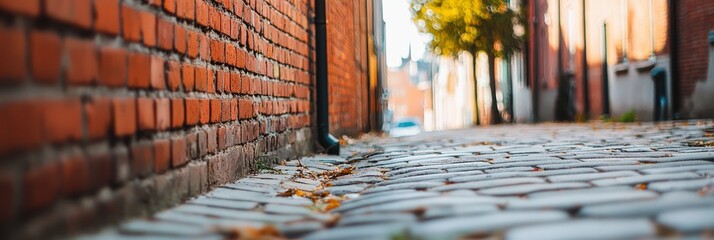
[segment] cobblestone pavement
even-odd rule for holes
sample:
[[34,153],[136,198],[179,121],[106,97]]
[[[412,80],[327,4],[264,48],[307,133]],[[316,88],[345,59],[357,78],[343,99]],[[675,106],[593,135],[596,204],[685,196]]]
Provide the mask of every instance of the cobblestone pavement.
[[614,124],[608,123],[512,125],[428,133],[406,138],[375,138],[359,141],[343,148],[343,157],[315,156],[286,162],[271,173],[263,173],[223,186],[174,208],[159,213],[151,218],[131,221],[87,238],[184,238],[219,239],[240,234],[245,238],[247,229],[267,234],[266,225],[274,226],[284,237],[311,239],[451,239],[460,237],[522,239],[636,239],[660,237],[714,238],[714,136],[714,123],[709,120],[671,123]]

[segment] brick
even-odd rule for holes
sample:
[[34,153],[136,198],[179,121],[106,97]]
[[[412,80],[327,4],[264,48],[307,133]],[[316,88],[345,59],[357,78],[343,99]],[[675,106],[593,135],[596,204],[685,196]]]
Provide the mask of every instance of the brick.
[[42,103],[35,101],[21,101],[19,102],[6,102],[0,104],[0,116],[5,116],[0,118],[0,131],[3,136],[0,140],[0,156],[6,153],[19,150],[24,150],[38,147],[42,141],[43,137],[43,129],[37,126],[42,126],[43,122],[43,114]]
[[230,100],[222,100],[221,107],[221,119],[224,123],[225,122],[230,120]]
[[206,92],[207,90],[207,69],[204,67],[199,66],[195,68],[195,89],[198,91]]
[[122,5],[121,13],[122,17],[122,32],[124,39],[130,41],[137,42],[141,41],[142,21],[142,17],[138,10],[135,9],[126,5]]
[[30,46],[32,69],[33,76],[35,80],[41,83],[50,84],[57,82],[61,69],[62,45],[62,40],[56,33],[48,32],[32,31],[30,39]]
[[211,39],[210,42],[211,59],[212,61],[221,63],[225,61],[224,49],[225,43],[217,39]]
[[189,159],[195,159],[199,158],[198,139],[198,134],[195,132],[190,133],[186,134],[186,140],[187,152]]
[[207,189],[207,166],[205,162],[201,162],[189,165],[189,195],[196,195],[205,192]]
[[163,172],[167,171],[170,165],[171,153],[171,141],[168,139],[158,139],[154,141],[154,172],[158,174],[165,173]]
[[94,140],[104,138],[108,135],[112,121],[111,114],[111,103],[109,99],[105,98],[93,98],[84,104],[84,110],[86,118],[87,123],[87,139]]
[[94,3],[95,16],[94,29],[99,32],[115,35],[119,33],[120,24],[119,7],[119,0],[95,0]]
[[139,88],[148,89],[150,85],[151,69],[151,58],[149,55],[141,53],[131,53],[128,57],[128,86],[131,88]]
[[16,0],[0,0],[0,8],[12,12],[19,13],[31,16],[38,16],[40,11],[40,0],[14,1]]
[[[57,198],[61,185],[60,173],[57,164],[48,163],[38,166],[32,166],[25,174],[23,178],[23,209],[27,212],[36,212],[53,204]],[[48,181],[48,179],[52,179],[56,181]]]
[[87,29],[91,28],[92,20],[92,12],[90,0],[65,0],[63,1],[45,1],[45,5],[44,10],[49,17],[57,20]]
[[213,7],[209,7],[208,14],[209,12],[209,22],[210,28],[218,32],[220,32],[221,28],[221,18],[222,14],[218,9],[218,8]]
[[170,13],[176,13],[176,0],[164,0],[163,7],[164,10]]
[[53,100],[45,102],[44,106],[44,125],[45,137],[49,140],[55,143],[58,143],[66,141],[79,141],[82,137],[82,107],[80,99],[76,98],[70,98],[72,99]]
[[62,190],[63,194],[67,196],[77,196],[80,194],[85,192],[89,187],[90,178],[89,174],[90,170],[87,161],[80,155],[76,155],[63,159],[60,163],[61,174]]
[[157,130],[166,130],[170,128],[171,124],[171,111],[170,100],[167,98],[160,98],[155,101],[156,107],[156,126]]
[[[0,40],[0,52],[2,52],[4,56],[0,60],[0,82],[3,83],[15,83],[14,84],[22,82],[25,77],[27,69],[26,46],[27,42],[23,30],[19,28],[7,28],[3,26],[0,26],[0,36],[4,36]],[[17,2],[15,1],[0,1],[0,4],[7,4],[4,2]]]
[[209,38],[205,35],[201,34],[200,36],[199,34],[199,55],[202,60],[206,60],[206,61],[210,60],[210,50],[209,52],[210,46],[210,38]]
[[180,89],[181,81],[181,63],[179,62],[173,61],[169,61],[168,64],[167,75],[169,89],[173,91],[176,91]]
[[112,100],[113,117],[114,129],[114,134],[117,136],[127,136],[131,135],[135,133],[137,129],[136,125],[136,106],[134,98],[118,98]]
[[193,66],[189,64],[183,64],[182,67],[182,81],[185,93],[186,92],[192,92],[195,84],[195,79],[194,81],[195,76],[194,71],[194,66]]
[[209,24],[209,5],[206,4],[204,0],[196,0],[195,6],[195,10],[196,18],[197,23],[206,28]]
[[197,0],[177,0],[177,15],[182,18],[190,20],[193,20],[195,17],[195,1]]
[[97,54],[93,41],[81,40],[73,38],[69,38],[65,40],[65,49],[67,50],[69,62],[66,75],[68,83],[74,85],[85,85],[92,84],[97,77],[98,73]]
[[148,46],[152,47],[156,46],[157,37],[156,34],[157,30],[156,23],[156,17],[153,13],[145,11],[140,11],[141,28],[141,32],[143,43]]
[[225,47],[225,53],[226,63],[229,65],[233,66],[237,66],[236,57],[236,47],[232,44],[226,44]]
[[207,85],[207,92],[209,93],[213,93],[217,92],[215,90],[215,73],[213,70],[209,69],[207,69],[207,77],[206,81]]
[[206,136],[207,142],[207,150],[209,153],[213,153],[216,151],[217,147],[217,134],[215,129],[210,129],[206,131],[207,137]]
[[109,155],[108,149],[98,149],[100,150],[92,149],[89,154],[87,158],[89,166],[91,179],[90,184],[90,189],[95,190],[108,185],[114,181],[116,172],[115,169],[115,165],[110,154]]
[[181,137],[176,137],[178,138],[172,138],[171,141],[171,166],[174,168],[180,167],[186,164],[187,163],[186,150],[186,144],[185,139]]
[[189,57],[194,58],[198,56],[199,47],[198,34],[198,33],[192,30],[188,30],[188,36],[187,41],[188,47],[187,51]]
[[191,98],[187,98],[186,100],[185,98],[186,111],[185,109],[186,117],[186,124],[190,126],[192,126],[198,124],[200,116],[199,109],[199,99]]
[[171,127],[174,128],[179,128],[183,127],[184,123],[184,104],[183,99],[171,99]]
[[200,123],[202,124],[206,124],[210,122],[210,100],[208,99],[200,99],[200,105],[199,109],[200,113]]
[[150,131],[156,129],[156,121],[155,119],[156,115],[154,109],[154,100],[150,98],[142,97],[137,98],[137,103],[138,129],[144,131]]
[[187,49],[187,35],[186,30],[183,26],[177,25],[175,25],[174,34],[174,49],[178,52],[182,54],[185,54]]
[[127,72],[127,55],[124,49],[114,48],[103,48],[100,50],[99,69],[99,80],[98,82],[102,85],[109,87],[120,87],[125,86],[126,82]]
[[145,177],[153,172],[154,164],[154,159],[153,144],[149,142],[143,142],[132,145],[131,150],[131,162],[130,166],[131,178],[138,177]]
[[164,50],[172,50],[173,44],[174,24],[162,18],[158,18],[157,22],[158,47]]
[[210,121],[211,123],[215,123],[220,122],[221,118],[221,100],[219,99],[211,99],[210,102],[211,107],[210,105],[211,110],[210,115]]
[[14,213],[15,200],[13,199],[16,197],[15,186],[15,181],[13,177],[9,174],[4,173],[0,173],[0,192],[6,193],[1,195],[0,196],[0,204],[7,207],[0,208],[0,222],[6,223],[13,217]]
[[233,93],[241,93],[241,78],[239,74],[237,73],[233,73],[235,74],[231,74],[231,78],[230,91]]
[[158,90],[162,90],[166,88],[165,68],[164,59],[158,56],[152,56],[151,59],[151,67],[150,65],[151,71],[151,76],[150,80],[152,89]]
[[232,20],[231,22],[230,37],[231,39],[236,40],[238,39],[240,30],[240,24],[238,20]]
[[225,71],[221,70],[218,70],[217,72],[216,85],[216,91],[219,92],[224,92],[225,88],[225,82],[229,77],[229,73]]

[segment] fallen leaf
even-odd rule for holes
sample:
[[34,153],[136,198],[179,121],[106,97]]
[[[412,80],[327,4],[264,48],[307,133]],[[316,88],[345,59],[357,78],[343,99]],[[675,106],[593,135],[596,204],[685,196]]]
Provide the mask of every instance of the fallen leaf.
[[270,225],[258,228],[254,227],[242,227],[220,228],[216,231],[226,237],[224,239],[239,240],[282,240],[287,238],[282,235],[275,227],[269,226]]
[[636,184],[635,187],[635,189],[642,190],[647,190],[648,186],[648,184],[646,183],[639,183],[641,184]]

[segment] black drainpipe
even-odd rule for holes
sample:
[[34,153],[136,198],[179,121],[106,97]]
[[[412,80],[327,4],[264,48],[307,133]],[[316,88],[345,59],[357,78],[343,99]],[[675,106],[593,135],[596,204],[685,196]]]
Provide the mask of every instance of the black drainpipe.
[[672,103],[671,108],[671,119],[677,120],[681,117],[679,116],[680,106],[680,97],[679,58],[679,48],[678,50],[679,40],[678,35],[677,8],[676,0],[670,0],[668,3],[669,12],[668,21],[668,28],[670,41],[669,46],[670,54],[671,88]]
[[315,0],[316,52],[316,104],[318,141],[328,154],[335,155],[339,155],[340,149],[339,141],[329,133],[329,110],[328,87],[327,38],[326,21],[326,9],[325,0]]
[[587,41],[586,8],[586,0],[582,0],[582,17],[583,39],[582,68],[583,94],[584,100],[583,102],[584,108],[584,114],[586,119],[590,118],[589,88],[588,73],[589,67],[587,61]]

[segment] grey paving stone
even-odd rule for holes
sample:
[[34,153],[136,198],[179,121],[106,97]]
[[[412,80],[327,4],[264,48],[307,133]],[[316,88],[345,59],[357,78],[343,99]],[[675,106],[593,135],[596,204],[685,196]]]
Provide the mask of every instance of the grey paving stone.
[[163,235],[170,236],[186,236],[199,237],[205,235],[210,235],[210,232],[205,228],[192,225],[160,221],[136,220],[123,224],[118,228],[121,233],[139,234]]
[[666,173],[687,172],[699,170],[714,170],[714,163],[711,163],[707,165],[695,165],[687,166],[671,167],[665,168],[645,169],[639,171],[648,174],[661,174]]
[[213,208],[205,206],[195,205],[181,205],[171,210],[185,213],[196,214],[228,219],[233,219],[247,221],[256,221],[270,223],[279,223],[299,220],[303,218],[302,216],[288,215],[273,215],[260,212],[240,210],[236,210],[217,208]]
[[369,184],[353,184],[355,185],[350,185],[338,186],[328,187],[326,190],[330,192],[332,194],[337,196],[341,196],[346,194],[357,193],[364,191],[364,190],[370,186],[372,186]]
[[543,197],[528,199],[521,199],[511,200],[505,208],[510,209],[570,209],[582,206],[586,206],[592,204],[600,204],[616,202],[633,201],[637,201],[647,199],[651,199],[659,196],[655,193],[650,191],[630,190],[625,191],[609,192],[582,192],[578,194],[558,195],[545,196]]
[[552,176],[546,178],[551,182],[563,182],[584,181],[589,181],[606,178],[624,177],[633,176],[638,176],[641,174],[631,171],[617,171],[613,172],[605,172],[582,174],[575,174]]
[[567,174],[593,173],[597,173],[598,171],[592,168],[572,168],[570,169],[563,169],[543,171],[521,172],[514,172],[494,173],[484,174],[469,176],[463,176],[451,178],[448,179],[449,182],[459,183],[464,182],[479,181],[484,180],[505,178],[522,177],[540,177],[556,175]]
[[393,236],[401,234],[406,228],[407,223],[402,223],[394,222],[392,223],[381,223],[366,225],[336,227],[328,230],[316,232],[308,235],[303,238],[306,240],[320,240],[349,239],[391,240]]
[[311,191],[317,188],[319,185],[319,184],[312,185],[314,184],[309,184],[292,181],[286,181],[282,182],[281,185],[279,185],[285,189],[298,189],[306,191]]
[[693,232],[708,229],[714,229],[714,208],[710,207],[705,208],[697,208],[678,210],[664,212],[656,217],[657,222],[682,232]]
[[506,168],[499,168],[485,169],[484,172],[488,173],[492,173],[511,172],[525,172],[534,170],[534,168],[532,167],[508,167]]
[[567,222],[552,223],[535,225],[520,227],[506,231],[505,239],[510,240],[515,240],[548,239],[552,240],[569,239],[591,239],[595,240],[606,239],[636,239],[651,238],[656,234],[656,230],[653,224],[646,219],[586,219],[582,220],[575,220]]
[[646,169],[663,168],[676,167],[680,166],[699,165],[708,164],[708,161],[698,160],[694,160],[692,161],[682,161],[668,162],[656,163],[644,164],[630,165],[626,165],[606,166],[596,167],[596,169],[603,171],[610,171],[641,170]]
[[498,187],[483,189],[478,191],[479,194],[500,196],[507,195],[521,195],[540,191],[555,190],[559,190],[579,188],[586,188],[592,186],[588,183],[576,182],[565,182],[563,183],[547,183],[527,184],[517,185]]
[[312,201],[306,198],[288,197],[280,197],[265,195],[254,195],[240,194],[223,191],[219,192],[214,190],[206,195],[206,196],[214,198],[218,198],[222,199],[244,201],[250,201],[264,203],[273,203],[291,205],[311,205]]
[[541,161],[545,162],[550,161],[559,161],[563,159],[555,157],[550,156],[538,155],[527,155],[525,156],[508,156],[497,158],[493,160],[493,163],[497,163],[518,162],[532,162]]
[[615,178],[609,179],[604,179],[592,181],[593,184],[599,186],[622,185],[631,185],[641,183],[647,183],[659,181],[690,179],[701,178],[698,174],[691,172],[685,172],[681,173],[656,174],[636,176]]
[[584,162],[568,163],[546,164],[536,166],[545,170],[565,169],[570,168],[595,167],[607,166],[622,165],[634,165],[640,163],[632,160],[615,160],[611,161],[594,161]]
[[703,207],[707,206],[714,207],[714,197],[703,197],[696,193],[684,192],[672,192],[664,194],[659,198],[639,201],[624,202],[605,204],[590,206],[586,206],[581,209],[578,214],[584,217],[597,217],[622,218],[648,216],[654,215],[663,211],[692,207]]
[[370,184],[380,182],[385,180],[380,177],[355,177],[353,178],[344,178],[332,181],[333,186],[340,186],[358,184],[365,183]]
[[348,215],[357,214],[378,213],[393,212],[403,212],[427,209],[434,206],[455,205],[469,205],[474,204],[485,205],[489,204],[493,205],[506,203],[506,199],[501,199],[489,197],[462,197],[440,196],[436,197],[415,199],[408,199],[375,205],[372,205],[341,212]]
[[461,216],[472,215],[476,215],[488,213],[492,213],[498,211],[498,207],[495,205],[479,204],[477,205],[452,205],[434,206],[430,207],[426,210],[422,216],[423,219],[433,219],[440,218]]
[[228,188],[233,189],[253,192],[266,194],[270,195],[274,195],[280,191],[281,189],[279,185],[260,185],[256,184],[240,183],[232,183],[225,185],[221,186],[221,188]]
[[548,191],[544,191],[528,194],[528,198],[535,198],[557,196],[576,195],[586,193],[586,194],[601,193],[614,192],[629,191],[633,189],[631,186],[626,186],[621,185],[617,186],[613,186],[597,187],[597,186],[589,188],[575,189],[571,189]]
[[220,199],[214,198],[201,197],[187,202],[187,204],[203,205],[207,206],[224,208],[244,210],[249,210],[254,209],[258,206],[258,202],[244,201],[240,201]]
[[410,182],[394,184],[374,187],[370,188],[363,192],[364,194],[378,192],[398,190],[404,189],[408,189],[423,190],[446,184],[442,181],[421,181],[419,182]]
[[352,215],[348,215],[341,218],[338,223],[338,226],[346,226],[359,225],[381,223],[387,223],[394,222],[407,223],[416,222],[417,218],[414,214],[408,213],[373,213],[375,214]]
[[486,188],[519,184],[532,183],[545,183],[544,179],[540,178],[530,177],[525,177],[523,178],[508,178],[488,180],[479,181],[471,182],[458,183],[441,186],[430,189],[430,191],[446,191],[468,189],[479,189]]
[[482,174],[483,172],[479,170],[473,170],[475,171],[464,172],[460,172],[436,174],[408,177],[396,179],[392,179],[386,180],[376,184],[377,186],[381,186],[402,183],[422,181],[426,181],[445,180],[453,177],[462,176],[474,175],[478,174]]
[[662,192],[683,190],[686,191],[696,191],[701,189],[709,184],[714,185],[714,179],[708,178],[706,179],[685,180],[658,182],[652,183],[648,185],[648,189],[657,191]]
[[696,171],[696,173],[702,176],[707,177],[709,178],[714,177],[714,170],[703,170],[699,171]]
[[441,168],[443,167],[439,166],[434,166],[432,169],[430,166],[426,166],[431,168],[429,168],[421,170],[419,170],[404,172],[400,174],[388,174],[389,178],[394,179],[406,177],[435,174],[443,173],[448,172],[445,170]]
[[489,214],[439,219],[425,222],[410,226],[409,231],[410,235],[422,237],[426,239],[453,239],[462,235],[473,233],[491,232],[504,229],[511,227],[527,224],[562,221],[567,220],[568,216],[566,212],[548,210],[550,211],[514,211],[498,212]]
[[262,227],[266,225],[266,223],[253,221],[243,220],[230,219],[218,218],[210,216],[200,215],[195,214],[168,210],[170,211],[165,211],[155,214],[153,218],[164,221],[197,225],[205,228],[218,227],[234,228],[239,227],[251,227],[258,228]]
[[349,201],[344,202],[341,206],[333,211],[340,212],[345,212],[354,209],[374,205],[378,205],[401,200],[410,199],[412,200],[417,199],[436,196],[441,194],[434,192],[427,192],[413,191],[411,192],[406,192],[402,194],[389,194],[379,195],[374,197],[364,198],[359,198]]
[[303,206],[296,206],[276,204],[267,204],[263,209],[264,212],[273,214],[286,215],[295,215],[304,216],[304,217],[322,221],[330,221],[333,217],[332,215],[315,212]]
[[317,221],[300,221],[292,223],[285,224],[281,224],[277,225],[277,229],[286,237],[290,239],[295,239],[300,238],[310,233],[322,230],[325,228],[323,222]]

